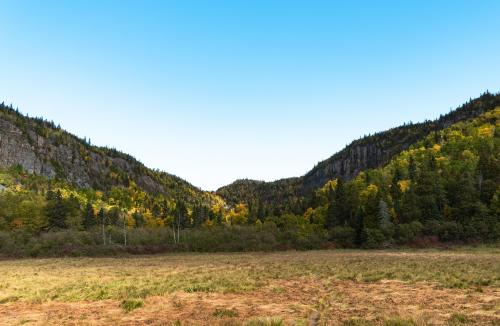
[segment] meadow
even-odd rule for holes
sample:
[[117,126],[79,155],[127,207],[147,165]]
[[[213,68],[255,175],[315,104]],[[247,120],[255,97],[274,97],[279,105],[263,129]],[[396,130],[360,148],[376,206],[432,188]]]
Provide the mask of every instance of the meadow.
[[449,250],[409,250],[373,251],[351,250],[294,251],[265,253],[180,253],[143,256],[125,256],[113,258],[61,258],[0,260],[0,325],[52,325],[56,324],[79,325],[244,325],[493,325],[500,325],[500,248],[473,247]]

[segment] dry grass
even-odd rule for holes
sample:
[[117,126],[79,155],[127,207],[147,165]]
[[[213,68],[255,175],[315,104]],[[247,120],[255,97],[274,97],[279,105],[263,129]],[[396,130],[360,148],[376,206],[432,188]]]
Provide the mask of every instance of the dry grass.
[[73,258],[0,261],[0,324],[93,324],[140,325],[144,324],[175,325],[417,325],[437,324],[452,325],[478,324],[491,325],[500,324],[500,249],[468,249],[451,251],[329,251],[227,254],[180,254],[119,258]]

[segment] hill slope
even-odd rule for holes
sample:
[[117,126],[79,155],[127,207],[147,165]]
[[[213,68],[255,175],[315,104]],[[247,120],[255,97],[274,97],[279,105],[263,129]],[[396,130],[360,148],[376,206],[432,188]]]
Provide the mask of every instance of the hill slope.
[[279,212],[288,210],[299,211],[304,208],[303,198],[310,195],[313,190],[324,185],[328,180],[340,178],[346,181],[351,180],[362,171],[383,166],[395,155],[409,148],[409,146],[431,133],[444,129],[455,123],[477,117],[483,113],[500,105],[500,94],[485,93],[478,98],[472,100],[453,111],[435,120],[408,124],[356,140],[339,152],[327,159],[317,164],[313,169],[303,176],[296,178],[289,178],[271,182],[266,182],[250,180],[239,180],[229,185],[220,188],[215,192],[229,203],[243,202],[266,207],[273,206],[272,210]]
[[17,165],[30,174],[66,181],[78,188],[88,188],[105,191],[109,190],[114,186],[121,186],[128,187],[132,181],[142,190],[151,195],[160,194],[170,198],[181,199],[190,202],[195,202],[207,194],[178,177],[170,174],[149,169],[131,156],[109,148],[93,146],[87,142],[69,133],[50,122],[37,118],[29,118],[2,103],[0,107],[0,168],[6,169]]

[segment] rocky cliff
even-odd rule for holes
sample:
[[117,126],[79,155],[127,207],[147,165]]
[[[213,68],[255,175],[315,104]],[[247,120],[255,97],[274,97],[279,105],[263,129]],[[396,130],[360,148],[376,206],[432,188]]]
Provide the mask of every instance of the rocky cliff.
[[[4,120],[0,118],[0,168],[7,168],[18,164],[30,173],[42,175],[49,177],[55,177],[56,173],[54,167],[49,163],[43,162],[40,160],[35,152],[35,147],[28,142],[25,134],[21,130],[8,120]],[[36,134],[32,137],[36,139],[36,143],[43,147],[45,142],[43,138],[37,139]]]
[[149,169],[131,156],[109,148],[92,146],[85,141],[57,127],[53,123],[37,118],[28,118],[10,107],[0,104],[0,167],[5,169],[14,166],[19,166],[30,173],[45,176],[49,178],[59,178],[64,179],[81,188],[93,188],[99,190],[107,190],[112,186],[123,185],[128,186],[132,180],[142,189],[149,193],[159,193],[176,196],[185,197],[195,196],[202,193],[202,191],[174,175]]

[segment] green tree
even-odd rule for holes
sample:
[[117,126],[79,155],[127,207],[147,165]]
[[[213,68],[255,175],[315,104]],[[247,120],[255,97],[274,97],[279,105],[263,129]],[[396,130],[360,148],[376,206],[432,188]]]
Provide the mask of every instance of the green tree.
[[96,223],[97,223],[96,218],[92,204],[88,202],[85,208],[84,214],[83,217],[83,225],[85,230],[88,230],[94,227],[95,227]]
[[46,196],[47,204],[45,210],[49,229],[66,229],[67,227],[66,219],[68,214],[68,210],[63,199],[60,191],[53,192],[55,191],[48,191]]

